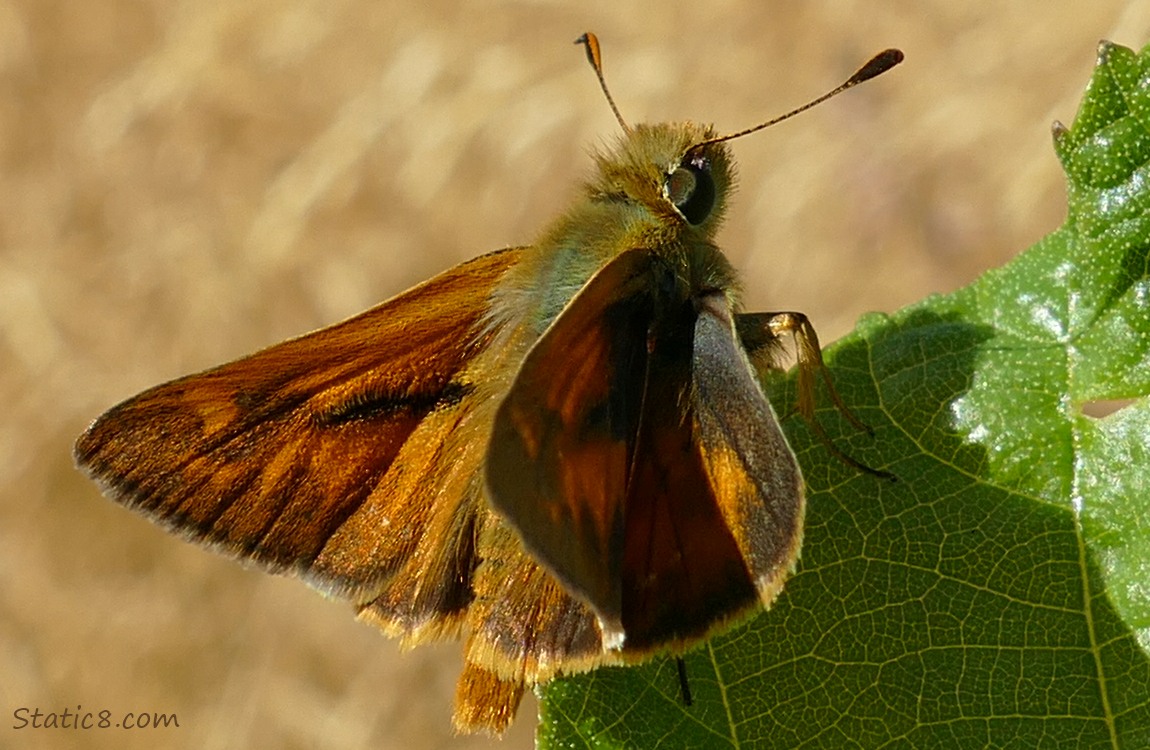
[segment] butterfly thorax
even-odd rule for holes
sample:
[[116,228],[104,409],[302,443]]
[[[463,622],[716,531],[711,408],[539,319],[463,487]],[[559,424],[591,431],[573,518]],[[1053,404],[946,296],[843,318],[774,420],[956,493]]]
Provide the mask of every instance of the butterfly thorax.
[[738,309],[739,290],[735,271],[713,240],[735,183],[733,164],[725,144],[697,145],[714,136],[713,128],[688,122],[637,126],[622,135],[612,148],[594,154],[596,170],[568,210],[543,231],[537,242],[525,249],[523,262],[509,272],[496,291],[490,323],[502,331],[508,347],[520,356],[546,329],[594,274],[623,252],[643,248],[659,259],[660,283],[650,286],[659,306],[685,304],[698,295],[720,291],[727,295],[733,308]]

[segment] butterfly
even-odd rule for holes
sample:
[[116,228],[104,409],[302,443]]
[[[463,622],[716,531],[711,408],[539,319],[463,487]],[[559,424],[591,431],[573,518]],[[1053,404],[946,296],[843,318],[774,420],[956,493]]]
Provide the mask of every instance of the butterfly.
[[358,316],[212,369],[156,386],[114,407],[96,420],[75,443],[76,461],[112,498],[187,539],[276,573],[296,575],[319,590],[354,603],[359,616],[409,645],[462,637],[465,664],[457,686],[454,722],[458,730],[501,732],[511,723],[525,687],[604,665],[637,663],[661,654],[676,655],[774,602],[799,555],[805,506],[802,474],[759,381],[761,371],[779,367],[781,344],[790,333],[798,349],[800,412],[814,423],[814,375],[825,372],[815,331],[802,313],[744,313],[736,272],[714,241],[734,185],[728,141],[777,122],[891,68],[903,59],[897,50],[882,52],[834,91],[775,120],[726,136],[694,123],[627,126],[605,86],[598,40],[590,33],[579,38],[623,131],[615,146],[595,155],[595,173],[572,204],[529,245],[497,251],[460,264]]

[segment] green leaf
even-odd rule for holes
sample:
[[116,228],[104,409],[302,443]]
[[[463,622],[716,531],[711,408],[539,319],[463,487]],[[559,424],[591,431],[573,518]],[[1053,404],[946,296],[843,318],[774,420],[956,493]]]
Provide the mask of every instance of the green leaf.
[[[807,525],[800,567],[772,609],[686,656],[694,705],[683,705],[674,661],[662,658],[642,667],[603,669],[551,683],[543,689],[539,745],[546,748],[1150,747],[1150,251],[1150,54],[1104,44],[1074,128],[1055,128],[1055,148],[1068,176],[1070,212],[1066,224],[1005,267],[948,296],[936,296],[892,316],[871,315],[827,353],[839,391],[876,435],[857,434],[828,407],[818,414],[843,449],[871,466],[896,473],[895,484],[855,471],[835,460],[796,417],[784,421],[810,487]],[[1115,400],[1123,407],[1100,419],[1083,413],[1089,402]],[[775,384],[776,404],[793,404],[793,382]]]

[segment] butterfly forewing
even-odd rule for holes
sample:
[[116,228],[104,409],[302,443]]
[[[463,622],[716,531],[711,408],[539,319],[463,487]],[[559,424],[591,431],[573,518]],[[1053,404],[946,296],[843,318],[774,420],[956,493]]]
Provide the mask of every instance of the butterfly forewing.
[[[340,570],[335,563],[324,569],[316,563],[332,535],[359,510],[388,473],[406,443],[423,421],[464,404],[472,387],[462,372],[467,361],[484,342],[481,324],[491,289],[518,257],[516,249],[486,255],[456,267],[360,315],[329,328],[272,347],[229,364],[153,388],[117,406],[98,419],[76,442],[76,460],[120,502],[187,536],[275,570],[303,573],[315,582],[349,594],[365,583],[377,583],[402,564],[417,544],[427,513],[419,508],[394,508],[395,527],[374,530],[377,552],[368,569]],[[450,431],[449,425],[424,440],[443,440]]]
[[651,314],[651,300],[647,290],[651,259],[642,251],[628,251],[604,267],[580,291],[530,350],[495,418],[485,471],[492,504],[519,532],[528,549],[551,570],[568,589],[604,612],[619,614],[623,600],[618,572],[622,559],[623,506],[638,423],[646,365],[646,333]]
[[803,483],[799,467],[770,404],[763,394],[757,375],[739,341],[728,301],[719,293],[699,298],[699,316],[695,324],[693,367],[696,392],[696,414],[701,453],[712,486],[716,492],[728,527],[732,530],[764,604],[770,605],[796,562],[801,541],[805,506]]

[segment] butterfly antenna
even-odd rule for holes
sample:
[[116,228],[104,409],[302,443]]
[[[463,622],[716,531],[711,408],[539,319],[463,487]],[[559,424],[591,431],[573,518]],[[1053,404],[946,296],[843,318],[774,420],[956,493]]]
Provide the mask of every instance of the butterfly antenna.
[[630,133],[631,129],[622,116],[609,90],[604,77],[600,47],[597,37],[592,32],[586,32],[573,43],[584,45],[588,60],[596,74],[603,92],[612,110],[624,132]]
[[[730,134],[706,140],[694,146],[691,150],[695,151],[709,145],[734,139],[756,132],[788,119],[817,105],[857,85],[884,73],[903,61],[904,55],[899,49],[888,49],[877,54],[839,86],[819,97],[789,112],[752,127]],[[590,48],[588,52],[590,58]]]

